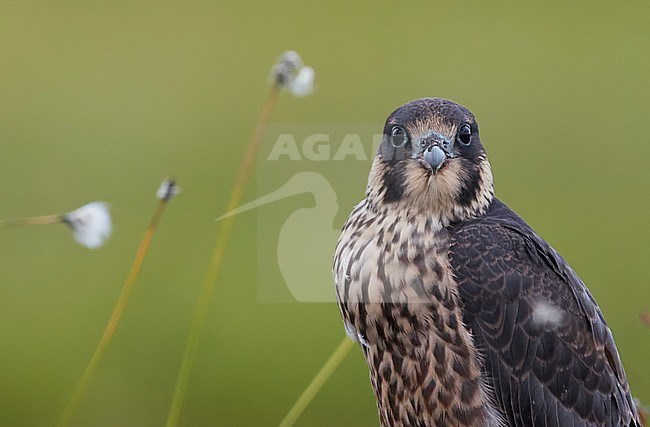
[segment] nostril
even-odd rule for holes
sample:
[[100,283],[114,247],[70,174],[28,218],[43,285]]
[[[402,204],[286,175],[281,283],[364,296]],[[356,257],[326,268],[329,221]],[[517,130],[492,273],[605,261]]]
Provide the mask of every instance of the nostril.
[[441,136],[437,136],[431,137],[426,137],[420,140],[420,145],[422,152],[427,152],[432,151],[433,147],[437,147],[445,151],[445,152],[449,152],[451,145],[451,141]]
[[421,145],[423,152],[430,151],[433,147],[438,145],[438,143],[429,139],[427,139],[422,141],[421,140]]

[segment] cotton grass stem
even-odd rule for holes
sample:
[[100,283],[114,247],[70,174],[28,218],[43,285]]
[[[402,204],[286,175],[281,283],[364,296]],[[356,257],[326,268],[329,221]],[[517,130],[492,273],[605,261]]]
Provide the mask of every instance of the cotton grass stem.
[[294,425],[305,409],[310,403],[325,383],[345,358],[350,350],[353,346],[353,342],[345,336],[341,342],[295,403],[278,427],[290,427]]
[[112,225],[108,205],[106,202],[95,201],[86,204],[72,211],[61,215],[57,214],[0,221],[0,228],[19,227],[64,223],[68,226],[72,233],[74,240],[83,246],[90,249],[96,249],[103,245],[110,235],[112,230]]
[[[173,396],[167,421],[167,427],[177,426],[185,396],[202,329],[203,328],[222,262],[223,256],[233,228],[235,216],[230,216],[221,221],[213,254],[202,284],[200,295],[193,316]],[[251,138],[232,191],[226,212],[233,210],[238,207],[255,158],[258,146],[266,130],[280,90],[279,84],[274,84],[271,89],[262,108],[256,129]]]
[[62,223],[64,220],[63,216],[59,214],[55,214],[53,215],[47,215],[41,216],[7,220],[0,221],[0,228],[20,227],[24,226],[39,225],[53,224],[58,223]]
[[143,261],[147,252],[160,219],[170,198],[171,197],[160,198],[158,205],[151,218],[145,233],[142,239],[123,287],[103,335],[92,356],[61,417],[58,424],[59,427],[68,426],[73,415],[78,406],[90,379],[93,375],[121,319],[127,301],[132,291]]

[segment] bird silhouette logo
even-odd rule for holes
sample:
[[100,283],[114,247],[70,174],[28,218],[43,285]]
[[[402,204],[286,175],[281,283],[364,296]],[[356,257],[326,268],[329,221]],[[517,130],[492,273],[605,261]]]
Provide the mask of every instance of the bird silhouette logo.
[[275,191],[260,197],[220,216],[217,221],[285,199],[308,192],[314,197],[315,205],[308,208],[300,208],[291,213],[284,222],[279,231],[277,245],[277,262],[281,275],[293,297],[300,302],[334,302],[335,298],[331,287],[331,270],[330,261],[332,251],[336,244],[340,231],[332,226],[339,207],[336,192],[328,180],[321,174],[309,171],[303,171],[295,174],[283,185]]

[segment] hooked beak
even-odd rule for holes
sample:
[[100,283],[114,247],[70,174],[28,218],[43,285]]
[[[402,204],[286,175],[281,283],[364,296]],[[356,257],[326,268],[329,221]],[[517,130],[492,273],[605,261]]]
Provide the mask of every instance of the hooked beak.
[[433,145],[426,148],[423,152],[421,156],[421,163],[427,168],[431,170],[434,174],[438,172],[442,167],[446,161],[450,156],[441,148],[437,145]]
[[454,157],[452,145],[452,141],[445,135],[432,131],[431,131],[419,138],[419,144],[422,150],[416,155],[418,161],[431,172],[435,174],[444,167],[448,160]]

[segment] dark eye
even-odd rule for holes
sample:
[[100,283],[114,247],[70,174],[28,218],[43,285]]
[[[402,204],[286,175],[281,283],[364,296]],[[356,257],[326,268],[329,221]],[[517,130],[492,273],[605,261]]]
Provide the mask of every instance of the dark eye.
[[457,139],[461,144],[465,145],[469,145],[471,142],[471,133],[472,133],[470,125],[466,124],[463,124],[460,128],[457,135]]
[[404,129],[400,126],[393,126],[391,130],[390,141],[393,146],[398,148],[403,146],[410,140]]

